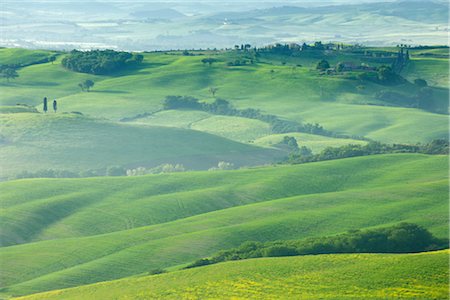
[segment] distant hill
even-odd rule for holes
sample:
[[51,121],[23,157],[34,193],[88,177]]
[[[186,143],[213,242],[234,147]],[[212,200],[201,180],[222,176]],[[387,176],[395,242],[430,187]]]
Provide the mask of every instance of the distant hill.
[[185,15],[174,9],[164,8],[166,9],[148,10],[141,10],[131,13],[131,16],[144,19],[176,19],[186,17]]
[[382,16],[394,16],[409,20],[413,20],[426,23],[433,22],[439,22],[443,23],[447,22],[449,14],[448,9],[448,3],[436,1],[394,1],[392,2],[358,3],[328,5],[322,6],[305,7],[299,6],[282,6],[243,12],[222,12],[215,15],[215,17],[220,18],[238,19],[277,16],[302,15],[314,14],[321,15],[336,15],[344,13],[350,13],[357,17],[363,12]]

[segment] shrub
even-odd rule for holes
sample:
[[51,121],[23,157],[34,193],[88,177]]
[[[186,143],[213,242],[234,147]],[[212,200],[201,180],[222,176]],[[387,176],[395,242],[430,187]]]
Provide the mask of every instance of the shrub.
[[320,61],[319,61],[316,67],[316,69],[320,70],[324,70],[330,68],[330,66],[329,62],[323,59]]
[[427,81],[423,79],[417,78],[419,79],[415,79],[414,81],[414,84],[420,87],[424,87],[428,86]]
[[153,269],[148,272],[148,275],[153,275],[162,274],[167,272],[166,270],[159,268],[155,268],[157,269]]

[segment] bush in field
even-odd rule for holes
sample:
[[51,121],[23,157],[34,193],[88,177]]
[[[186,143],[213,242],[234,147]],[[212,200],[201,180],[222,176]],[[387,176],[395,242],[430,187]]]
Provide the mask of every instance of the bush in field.
[[208,64],[210,66],[214,63],[218,61],[217,59],[211,58],[205,58],[200,61],[204,64]]
[[330,66],[330,65],[328,61],[321,59],[323,60],[319,61],[316,67],[316,69],[321,70],[325,70],[331,67]]
[[420,87],[424,87],[428,86],[427,81],[423,79],[417,78],[419,79],[415,79],[414,81],[414,84]]
[[91,87],[93,87],[95,83],[91,80],[88,79],[84,81],[78,84],[78,86],[82,89],[80,90],[85,91],[89,92]]
[[155,269],[154,269],[148,272],[148,275],[154,275],[166,273],[167,271],[163,269],[159,268]]

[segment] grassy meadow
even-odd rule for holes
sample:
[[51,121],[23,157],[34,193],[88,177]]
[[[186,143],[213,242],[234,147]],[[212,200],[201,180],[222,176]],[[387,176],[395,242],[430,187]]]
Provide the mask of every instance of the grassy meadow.
[[441,238],[448,236],[448,187],[447,158],[443,156],[411,155],[404,154],[367,157],[315,163],[295,166],[234,171],[203,172],[145,176],[132,178],[55,179],[32,179],[6,182],[2,184],[3,229],[2,238],[9,246],[0,249],[3,272],[1,278],[4,294],[21,295],[121,278],[148,272],[153,269],[175,267],[209,255],[219,250],[234,247],[247,240],[266,241],[281,239],[294,239],[342,233],[348,230],[393,224],[404,221],[420,224]]
[[436,252],[413,254],[353,254],[321,255],[279,258],[265,258],[223,263],[216,265],[158,275],[129,278],[121,280],[101,283],[63,290],[59,290],[24,297],[14,298],[19,300],[58,299],[104,299],[113,294],[118,299],[232,299],[236,298],[255,299],[425,299],[446,299],[448,290],[448,251],[436,251]]
[[[61,111],[78,111],[96,118],[101,117],[116,120],[146,112],[154,112],[160,109],[165,95],[187,95],[211,102],[210,86],[219,88],[216,96],[228,100],[238,108],[255,108],[291,120],[322,124],[326,129],[345,134],[363,136],[384,142],[401,142],[406,143],[425,142],[435,138],[448,136],[448,120],[446,116],[415,109],[388,106],[373,95],[381,89],[412,95],[420,89],[411,83],[386,88],[371,82],[361,82],[348,76],[319,76],[314,65],[322,58],[312,51],[297,57],[263,54],[255,65],[235,66],[226,65],[236,57],[235,53],[219,51],[214,52],[195,52],[195,56],[184,56],[177,52],[166,52],[144,53],[144,63],[138,68],[130,69],[106,76],[77,73],[66,70],[60,65],[62,55],[54,62],[29,66],[19,70],[19,78],[0,84],[3,92],[0,100],[5,106],[20,103],[35,105],[41,110],[42,97],[58,98]],[[403,75],[411,80],[421,77],[428,80],[438,101],[448,101],[448,86],[443,86],[448,78],[448,58],[430,59],[412,55],[411,64]],[[369,58],[332,52],[325,57],[332,64],[341,61],[364,62],[374,66],[381,64]],[[91,92],[82,92],[77,84],[86,79],[94,80],[95,85]],[[219,60],[210,66],[200,61],[207,56]],[[7,56],[10,49],[0,49],[0,57]],[[396,53],[394,48],[388,50]]]
[[[281,55],[261,52],[253,64],[229,65],[249,55],[236,50],[192,51],[186,56],[181,51],[143,52],[143,62],[106,75],[71,72],[60,64],[66,52],[0,48],[0,65],[17,65],[18,79],[0,80],[0,298],[23,297],[19,299],[180,299],[238,298],[263,299],[445,299],[448,280],[448,250],[411,254],[345,254],[268,258],[229,262],[187,270],[181,269],[196,260],[240,245],[246,241],[266,242],[338,235],[353,230],[379,228],[407,222],[422,226],[442,240],[449,236],[449,187],[448,156],[413,153],[381,154],[292,165],[280,163],[291,153],[286,145],[280,145],[285,136],[294,137],[300,147],[305,146],[318,153],[327,148],[352,144],[365,145],[370,141],[413,144],[448,138],[448,114],[392,105],[376,95],[381,92],[413,98],[422,90],[413,80],[425,78],[435,102],[448,102],[448,48],[411,49],[411,60],[400,74],[409,81],[396,85],[384,85],[360,79],[357,72],[327,75],[316,70],[316,63],[323,58],[334,64],[345,61],[377,67],[389,61],[399,49],[371,47],[359,52],[333,51],[304,51],[297,55]],[[261,120],[188,109],[165,110],[162,103],[168,95],[191,96],[209,104],[221,97],[238,109],[252,108],[286,121],[319,124],[336,135],[327,136],[300,132],[276,133],[269,123]],[[150,168],[169,163],[186,166],[183,172],[133,176],[105,176],[109,167]],[[34,173],[51,169],[85,174],[77,178],[37,178],[17,179],[25,172]],[[43,112],[42,101],[44,97],[58,100],[58,112]],[[78,84],[89,79],[96,83],[89,92],[81,90]],[[218,162],[230,162],[235,170],[218,170]],[[150,275],[161,268],[169,272],[164,274]],[[217,59],[210,65],[201,61],[206,58]],[[366,54],[367,50],[383,54],[380,56]],[[218,89],[214,98],[210,90],[213,86]],[[56,58],[53,63],[44,61],[52,56]]]

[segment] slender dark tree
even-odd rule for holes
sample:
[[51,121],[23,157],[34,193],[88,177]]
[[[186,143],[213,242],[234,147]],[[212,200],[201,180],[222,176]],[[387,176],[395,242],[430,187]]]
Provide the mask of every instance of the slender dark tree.
[[216,87],[211,87],[210,86],[209,91],[212,95],[214,98],[215,96],[215,95],[218,90],[218,88]]
[[44,97],[43,102],[43,109],[44,113],[46,113],[48,109],[48,104],[47,97]]

